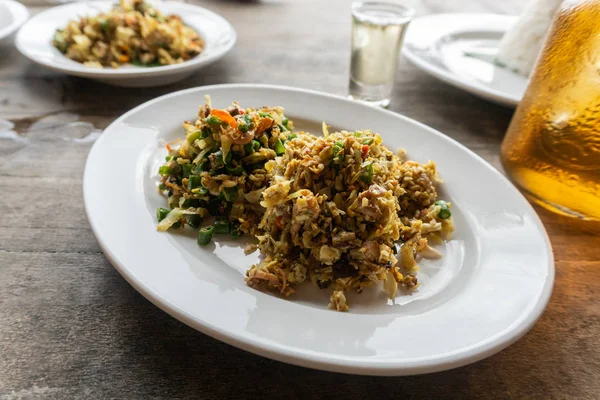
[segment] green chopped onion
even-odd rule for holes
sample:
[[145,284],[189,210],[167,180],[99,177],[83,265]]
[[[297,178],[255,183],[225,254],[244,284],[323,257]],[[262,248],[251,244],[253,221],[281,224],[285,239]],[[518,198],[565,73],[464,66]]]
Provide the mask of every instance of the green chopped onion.
[[445,208],[441,208],[439,213],[438,216],[442,219],[446,219],[452,216],[450,211],[447,207]]
[[183,178],[184,177],[189,177],[191,173],[192,167],[192,165],[190,164],[181,164],[181,169]]
[[359,175],[359,179],[364,182],[368,184],[372,183],[373,175],[373,166],[372,162],[370,162],[363,165],[364,169],[362,173]]
[[201,130],[200,139],[204,139],[208,137],[212,134],[211,128],[207,126],[203,126]]
[[105,33],[109,30],[110,25],[108,20],[105,19],[105,20],[100,21],[99,26],[101,31]]
[[165,217],[169,214],[170,210],[165,208],[158,208],[156,213],[158,222],[162,221]]
[[368,138],[362,141],[363,146],[364,145],[370,145],[374,142],[374,138]]
[[218,125],[222,124],[222,123],[221,119],[215,116],[212,115],[206,118],[206,123],[208,123],[210,125]]
[[273,119],[270,113],[262,112],[258,112],[258,114],[259,116],[265,118],[263,117],[268,117],[272,119]]
[[161,182],[158,186],[158,188],[161,192],[162,191],[166,190],[166,186],[165,184]]
[[208,226],[199,230],[198,234],[197,243],[202,246],[209,244],[211,242],[214,230],[214,226]]
[[230,233],[230,224],[227,218],[228,217],[218,217],[215,219],[214,228],[214,233],[219,234]]
[[448,205],[448,203],[443,200],[439,200],[434,203],[434,204],[438,206],[440,206],[440,210],[438,214],[438,216],[442,219],[446,219],[450,217],[452,215]]
[[224,192],[223,193],[226,200],[230,202],[234,202],[237,199],[239,190],[237,186],[233,186],[235,187],[230,187],[224,188]]
[[168,155],[165,157],[165,161],[167,161],[167,162],[171,160],[173,157],[174,156]]
[[174,170],[168,166],[160,166],[158,171],[160,175],[172,175],[174,174]]
[[200,187],[201,185],[201,177],[197,175],[191,175],[188,179],[188,190],[192,190]]
[[240,226],[239,222],[235,222],[231,223],[231,235],[233,239],[238,239],[243,234],[240,230],[239,228]]
[[214,159],[213,165],[213,169],[218,169],[224,166],[222,150],[218,150],[218,151],[214,153],[215,158]]
[[285,152],[285,148],[281,140],[279,139],[276,140],[274,149],[276,153],[277,156],[280,156],[284,154]]
[[243,133],[247,133],[249,129],[249,128],[248,124],[243,123],[239,123],[241,124],[238,124],[238,130]]
[[[344,142],[338,141],[337,140],[334,144],[333,149],[333,154],[332,161],[342,162],[344,155],[345,146]],[[336,168],[339,168],[339,164],[336,164]]]
[[210,161],[207,159],[205,159],[202,161],[192,169],[192,173],[198,175],[199,175],[204,171],[208,171],[210,168]]
[[284,116],[282,120],[282,124],[289,130],[288,123],[289,125],[289,120],[288,118]]
[[191,190],[194,194],[204,195],[208,194],[208,189],[205,188],[201,186]]
[[260,142],[256,140],[252,140],[251,142],[252,146],[256,152],[261,147],[261,143]]
[[362,136],[362,132],[360,131],[355,131],[354,134],[355,137],[360,137]]
[[248,126],[249,125],[252,123],[252,117],[247,113],[245,114],[244,114],[243,118]]
[[252,154],[254,151],[253,145],[250,141],[250,143],[245,144],[243,148],[246,155]]
[[285,132],[289,130],[290,129],[286,128],[283,124],[278,124],[278,126],[280,130],[280,132]]
[[225,158],[225,164],[230,164],[232,160],[233,154],[231,150],[230,150]]
[[198,139],[199,139],[202,133],[202,131],[201,130],[198,130],[191,132],[187,137],[186,139],[188,143],[188,144],[192,144]]
[[234,167],[226,166],[225,168],[228,174],[235,176],[241,176],[244,172],[244,171],[243,167],[239,166]]
[[297,134],[295,133],[293,133],[287,136],[287,140],[291,140],[297,138]]
[[203,219],[202,216],[195,214],[197,215],[189,215],[185,218],[187,219],[187,224],[194,229],[199,229],[201,225]]
[[63,53],[66,53],[68,49],[68,45],[63,35],[63,31],[61,30],[57,30],[54,35],[53,38],[53,44],[57,49]]

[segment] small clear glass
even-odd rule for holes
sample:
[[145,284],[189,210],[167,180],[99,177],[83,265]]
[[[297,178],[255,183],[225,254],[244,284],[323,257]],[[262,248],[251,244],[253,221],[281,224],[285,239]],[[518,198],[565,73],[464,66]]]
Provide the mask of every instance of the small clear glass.
[[371,2],[356,1],[352,5],[352,28],[351,59],[349,89],[349,97],[383,107],[388,107],[394,83],[399,57],[399,51],[403,43],[405,32],[414,14],[414,10],[401,4],[375,1]]

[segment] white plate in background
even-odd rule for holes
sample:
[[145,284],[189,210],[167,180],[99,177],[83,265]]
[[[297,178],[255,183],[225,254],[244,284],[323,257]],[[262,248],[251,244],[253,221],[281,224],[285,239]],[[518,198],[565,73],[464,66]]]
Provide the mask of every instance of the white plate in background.
[[198,56],[179,64],[154,67],[145,67],[130,65],[125,65],[118,68],[91,68],[69,59],[52,45],[52,40],[55,30],[64,28],[68,21],[109,11],[115,4],[111,1],[95,1],[72,3],[51,8],[32,17],[19,31],[16,38],[16,45],[20,52],[31,60],[50,69],[77,76],[93,79],[116,86],[131,87],[146,87],[170,84],[185,78],[199,69],[220,59],[233,47],[236,41],[236,33],[233,27],[222,17],[206,9],[195,5],[172,1],[158,2],[155,7],[165,14],[173,14],[181,16],[184,22],[198,32],[205,41],[205,49]]
[[410,23],[403,48],[403,55],[420,69],[449,84],[483,98],[504,106],[516,107],[522,98],[527,87],[528,78],[502,67],[495,65],[492,61],[497,52],[500,40],[504,34],[516,21],[518,17],[493,14],[435,14],[417,18]]
[[[136,290],[169,314],[192,327],[219,340],[257,354],[293,364],[332,371],[374,375],[405,375],[433,372],[461,366],[482,359],[513,343],[529,330],[542,313],[550,297],[554,279],[553,255],[546,232],[530,204],[504,176],[467,148],[431,128],[395,113],[319,92],[277,86],[237,84],[200,87],[172,93],[147,102],[123,115],[107,128],[90,151],[85,168],[83,187],[87,215],[94,233],[107,258]],[[250,288],[244,284],[245,271],[258,259],[256,253],[245,257],[242,242],[218,239],[208,246],[198,247],[193,230],[160,233],[156,229],[156,210],[167,202],[157,191],[157,169],[164,161],[165,143],[184,136],[182,121],[193,119],[208,93],[214,107],[225,107],[235,100],[243,107],[282,105],[291,120],[309,121],[317,128],[321,121],[346,130],[370,128],[381,135],[389,149],[407,148],[409,158],[422,162],[435,159],[442,179],[441,197],[452,202],[455,233],[443,249],[443,259],[422,263],[418,276],[422,284],[414,294],[400,294],[393,305],[378,288],[367,288],[361,295],[349,294],[350,312],[340,313],[327,309],[329,293],[303,284],[295,295],[286,299]],[[302,121],[300,129],[312,125]]]
[[27,8],[19,2],[11,0],[0,0],[0,42],[6,40],[26,21],[29,16]]

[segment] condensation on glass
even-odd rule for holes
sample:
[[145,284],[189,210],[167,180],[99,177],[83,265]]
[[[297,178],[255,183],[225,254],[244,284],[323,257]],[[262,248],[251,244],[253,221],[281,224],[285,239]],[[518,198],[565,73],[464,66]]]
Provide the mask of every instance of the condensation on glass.
[[414,13],[412,9],[399,4],[380,2],[353,2],[352,7],[352,32],[349,92],[351,98],[365,101],[385,107],[389,105],[399,58],[399,53],[407,27]]
[[600,4],[597,0],[565,1],[557,14],[527,91],[514,116],[502,145],[502,162],[510,178],[534,201],[554,211],[581,218],[600,220]]

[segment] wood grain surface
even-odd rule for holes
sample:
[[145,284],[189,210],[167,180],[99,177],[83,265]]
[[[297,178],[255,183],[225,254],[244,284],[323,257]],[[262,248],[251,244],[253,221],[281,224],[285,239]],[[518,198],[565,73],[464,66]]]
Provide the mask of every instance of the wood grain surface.
[[[334,398],[354,399],[377,398],[440,398],[525,399],[600,398],[600,230],[597,225],[571,220],[536,207],[550,235],[556,260],[556,283],[549,307],[531,331],[512,346],[487,359],[460,369],[422,376],[395,378],[362,377],[323,372],[287,365],[253,355],[221,343],[186,326],[153,306],[125,282],[102,254],[87,224],[82,197],[82,173],[86,156],[95,137],[120,114],[154,97],[184,88],[208,84],[242,82],[291,85],[345,95],[349,62],[349,0],[289,0],[285,1],[197,1],[202,5],[221,14],[235,25],[239,39],[235,49],[222,60],[176,85],[149,89],[119,89],[49,71],[27,61],[10,43],[0,45],[0,399],[117,399]],[[434,127],[467,146],[499,169],[498,148],[513,111],[484,101],[435,80],[403,61],[398,74],[391,109]],[[420,14],[443,12],[475,12],[518,13],[526,2],[515,0],[413,0]],[[40,1],[28,3],[32,14],[48,6]]]

